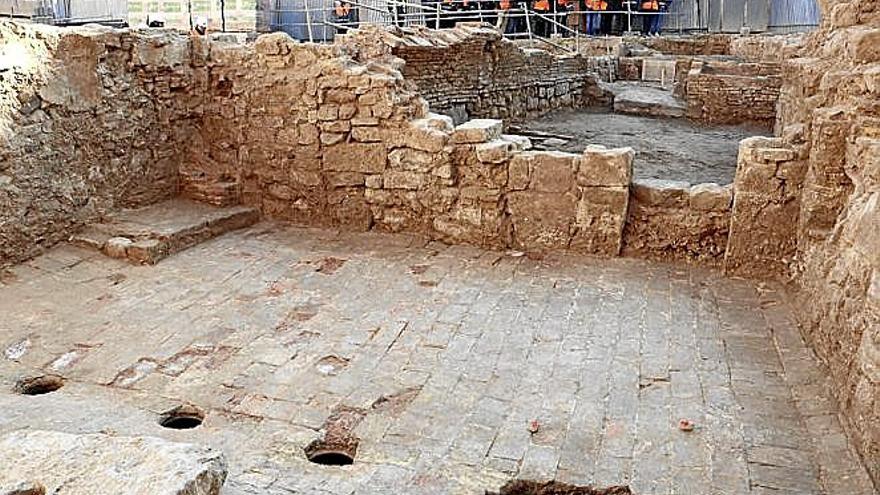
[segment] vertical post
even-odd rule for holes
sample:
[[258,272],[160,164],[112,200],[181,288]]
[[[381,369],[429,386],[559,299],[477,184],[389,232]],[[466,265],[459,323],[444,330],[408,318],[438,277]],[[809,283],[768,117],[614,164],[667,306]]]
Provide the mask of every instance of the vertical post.
[[390,4],[392,9],[392,14],[393,24],[396,26],[400,25],[399,24],[398,13],[397,8],[397,4],[396,0],[390,0]]
[[225,5],[225,0],[220,0],[221,25],[221,31],[226,33]]
[[528,33],[529,40],[533,40],[533,34],[531,26],[529,12],[528,5],[526,5],[524,9],[525,15],[526,25]]
[[439,29],[440,27],[441,9],[441,5],[440,7],[441,0],[436,0],[435,7],[436,5],[436,8],[435,29]]
[[627,29],[628,33],[632,33],[632,6],[630,2],[627,2],[627,22],[628,26]]
[[308,5],[309,0],[303,0],[305,12],[306,22],[309,39],[310,42],[314,42],[313,32],[310,13],[309,4]]

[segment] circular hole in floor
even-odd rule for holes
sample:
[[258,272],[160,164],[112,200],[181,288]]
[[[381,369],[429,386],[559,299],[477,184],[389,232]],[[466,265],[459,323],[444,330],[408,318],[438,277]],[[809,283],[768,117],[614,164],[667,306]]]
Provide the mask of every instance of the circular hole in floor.
[[40,375],[42,376],[29,377],[19,380],[15,387],[15,392],[26,395],[41,395],[50,393],[59,390],[64,384],[64,380],[61,376],[55,375]]
[[341,451],[328,450],[324,451],[317,451],[312,453],[307,456],[310,462],[323,465],[332,466],[341,466],[353,464],[354,460],[348,453]]
[[313,463],[328,466],[341,466],[350,465],[354,463],[358,443],[357,439],[351,436],[343,438],[338,438],[334,441],[318,439],[310,443],[304,450],[306,456],[309,461]]
[[205,416],[203,412],[194,406],[185,405],[176,407],[164,413],[161,417],[159,422],[160,426],[171,429],[176,429],[180,430],[187,429],[192,429],[201,425]]

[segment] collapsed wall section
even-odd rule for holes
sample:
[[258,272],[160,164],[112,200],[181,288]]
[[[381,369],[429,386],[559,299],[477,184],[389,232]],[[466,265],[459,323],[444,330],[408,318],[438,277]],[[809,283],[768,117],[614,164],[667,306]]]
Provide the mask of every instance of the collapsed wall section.
[[0,197],[0,266],[35,255],[40,249],[66,238],[73,230],[112,208],[147,204],[175,193],[178,157],[183,154],[194,122],[188,117],[198,101],[186,97],[197,83],[188,63],[188,42],[168,33],[139,34],[94,27],[68,31],[39,26],[0,22]]

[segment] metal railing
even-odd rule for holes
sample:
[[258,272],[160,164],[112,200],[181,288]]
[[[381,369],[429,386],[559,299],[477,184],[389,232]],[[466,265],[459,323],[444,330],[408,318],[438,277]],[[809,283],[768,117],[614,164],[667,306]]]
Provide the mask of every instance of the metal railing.
[[[669,16],[670,12],[646,12],[633,9],[637,2],[627,2],[627,10],[609,11],[569,10],[560,7],[556,10],[539,11],[525,7],[522,1],[510,9],[499,9],[496,1],[453,0],[442,2],[419,3],[408,0],[350,0],[346,2],[357,15],[345,20],[333,16],[333,8],[320,0],[274,0],[273,4],[262,13],[265,29],[271,31],[284,31],[298,39],[308,41],[330,41],[337,31],[342,32],[367,24],[375,24],[404,27],[409,26],[424,26],[437,29],[450,27],[459,22],[483,22],[502,28],[504,38],[515,39],[525,38],[552,46],[562,51],[577,52],[586,28],[585,15],[601,16],[624,23],[618,31],[631,32],[641,18],[644,23],[649,16]],[[574,39],[574,47],[557,42],[560,37]],[[570,16],[577,16],[577,23],[568,22]]]

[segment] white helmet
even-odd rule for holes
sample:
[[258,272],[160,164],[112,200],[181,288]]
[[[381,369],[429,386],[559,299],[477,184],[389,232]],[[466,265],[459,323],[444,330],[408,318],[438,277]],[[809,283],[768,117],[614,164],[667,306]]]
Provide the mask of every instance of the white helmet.
[[207,30],[208,24],[208,18],[201,16],[196,16],[193,21],[193,27],[197,32],[201,34],[205,34]]

